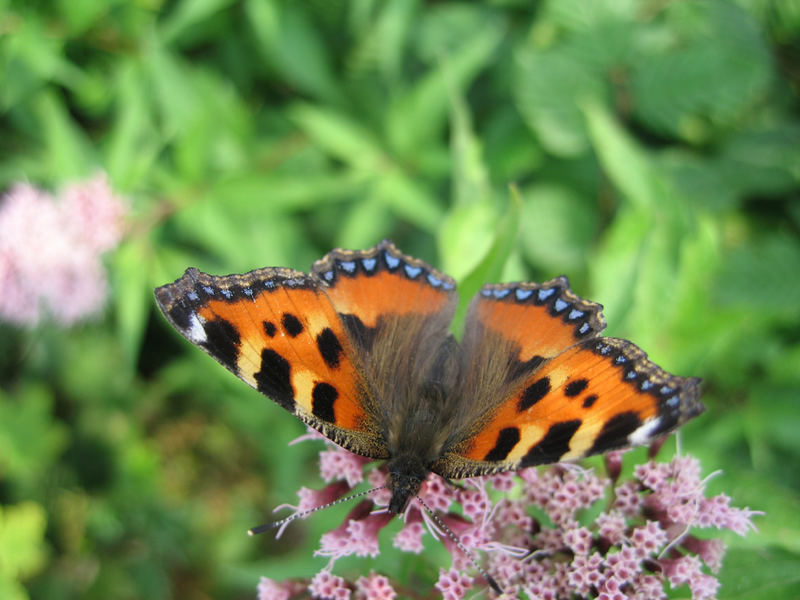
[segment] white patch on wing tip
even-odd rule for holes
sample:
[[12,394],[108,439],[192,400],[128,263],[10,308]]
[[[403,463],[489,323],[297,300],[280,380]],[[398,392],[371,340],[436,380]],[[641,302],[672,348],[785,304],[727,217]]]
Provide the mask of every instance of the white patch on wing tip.
[[660,423],[660,418],[657,417],[648,419],[628,436],[628,440],[631,445],[643,445],[649,443],[652,439],[652,433],[656,430]]
[[202,343],[207,341],[207,336],[200,318],[196,313],[192,313],[189,320],[190,322],[189,328],[185,331],[188,337],[193,343]]

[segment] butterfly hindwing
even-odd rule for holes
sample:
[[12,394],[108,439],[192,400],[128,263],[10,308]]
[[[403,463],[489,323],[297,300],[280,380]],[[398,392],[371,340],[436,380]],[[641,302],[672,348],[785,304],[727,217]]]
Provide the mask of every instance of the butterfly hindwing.
[[177,282],[156,289],[157,302],[164,314],[182,335],[202,349],[244,381],[337,443],[357,453],[376,458],[388,457],[385,446],[375,430],[370,394],[359,368],[353,345],[341,320],[317,281],[306,273],[282,268],[265,268],[241,275],[215,277],[190,268]]
[[[480,397],[472,401],[487,408],[473,421],[463,427],[464,436],[453,440],[433,471],[448,477],[463,477],[579,458],[617,448],[647,443],[656,437],[670,431],[704,410],[699,398],[699,380],[671,375],[649,360],[644,352],[626,340],[597,337],[604,324],[599,305],[582,300],[570,292],[563,277],[544,284],[515,284],[504,286],[486,286],[491,292],[475,299],[467,319],[464,354],[478,356],[478,363],[500,353],[508,363],[507,382],[499,401]],[[552,343],[526,339],[524,332],[536,332],[549,329],[562,347]],[[540,290],[555,290],[543,304],[547,310],[534,311],[526,302],[537,302]],[[481,389],[480,394],[490,394],[489,390]],[[518,294],[517,289],[533,292]],[[496,328],[490,324],[508,324]]]
[[313,265],[312,273],[320,281],[357,347],[367,382],[375,400],[379,426],[391,452],[408,451],[424,456],[440,445],[437,439],[443,427],[437,432],[431,431],[441,419],[440,406],[432,406],[431,395],[439,388],[452,389],[459,348],[448,332],[457,300],[454,280],[422,261],[403,254],[389,241],[384,241],[370,249],[359,251],[334,250]]
[[421,320],[442,314],[450,314],[455,300],[455,280],[439,272],[423,261],[403,254],[389,241],[385,240],[371,249],[360,251],[334,250],[313,265],[312,273],[324,286],[327,294],[336,310],[357,336],[366,342],[382,319],[407,316]]

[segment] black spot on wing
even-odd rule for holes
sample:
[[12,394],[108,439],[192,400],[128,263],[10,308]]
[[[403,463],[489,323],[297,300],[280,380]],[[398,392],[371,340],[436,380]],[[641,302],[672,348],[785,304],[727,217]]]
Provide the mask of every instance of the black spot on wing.
[[522,458],[521,465],[525,467],[556,462],[565,454],[569,451],[569,445],[572,437],[581,425],[582,421],[578,419],[557,423],[551,426],[547,433],[537,444],[533,445],[524,457]]
[[547,395],[550,391],[551,387],[549,377],[543,377],[538,380],[529,386],[523,391],[519,400],[517,408],[520,413],[528,409]]
[[183,302],[179,302],[168,309],[168,317],[179,329],[184,330],[188,329],[190,326],[190,315],[192,314],[192,310],[183,305]]
[[509,382],[530,374],[538,368],[546,359],[543,357],[537,355],[526,361],[522,361],[515,359],[509,363],[506,377],[506,381]]
[[628,411],[617,415],[608,421],[603,427],[601,431],[587,455],[598,454],[613,449],[619,448],[628,444],[628,435],[642,425],[642,421],[636,412]]
[[503,428],[499,433],[497,441],[494,447],[484,458],[485,461],[503,461],[520,440],[520,430],[516,427]]
[[282,317],[282,325],[286,333],[293,338],[298,336],[303,330],[303,326],[296,316],[290,313],[284,313]]
[[367,327],[357,315],[338,313],[348,333],[353,341],[357,343],[360,348],[365,351],[371,351],[373,345],[376,337],[377,327]]
[[583,408],[589,408],[597,401],[598,397],[596,394],[590,394],[585,397],[583,401]]
[[340,356],[343,351],[341,344],[333,331],[329,328],[325,328],[316,338],[316,342],[321,355],[323,359],[330,368],[337,368],[340,363]]
[[254,374],[258,391],[268,396],[290,412],[294,412],[294,391],[291,384],[290,373],[291,368],[289,362],[272,349],[266,348],[261,352],[261,369]]
[[277,332],[277,328],[273,322],[265,320],[262,323],[265,332],[267,336],[271,338],[275,336]]
[[238,367],[237,363],[240,351],[240,347],[241,343],[239,334],[236,328],[228,321],[222,318],[216,318],[205,323],[203,327],[205,331],[207,338],[203,344],[209,351],[213,357],[235,373],[238,373]]
[[338,392],[334,387],[327,383],[323,382],[315,383],[312,393],[312,414],[322,420],[329,422],[335,422],[335,415],[334,406],[335,402],[338,397]]
[[564,392],[567,397],[574,397],[578,395],[585,390],[588,385],[588,379],[578,379],[571,382],[564,387]]

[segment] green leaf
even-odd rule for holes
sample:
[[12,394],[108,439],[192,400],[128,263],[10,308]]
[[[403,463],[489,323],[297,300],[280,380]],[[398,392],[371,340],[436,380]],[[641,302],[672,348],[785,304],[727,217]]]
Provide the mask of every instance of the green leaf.
[[570,273],[584,268],[596,233],[598,216],[595,203],[563,185],[543,183],[524,189],[523,194],[525,199],[522,210],[520,229],[526,233],[521,240],[527,258],[533,263],[549,271],[554,275],[561,273]]
[[185,31],[202,22],[213,18],[220,12],[232,4],[234,0],[180,0],[171,11],[161,27],[161,34],[164,41],[168,43],[181,36]]
[[[594,31],[600,25],[613,21],[635,21],[639,16],[641,5],[637,0],[596,0],[592,2],[586,2],[582,0],[559,0],[544,3],[540,14],[540,21],[574,32]],[[609,40],[611,44],[615,40]]]
[[32,97],[51,80],[57,78],[68,80],[70,74],[74,75],[77,70],[63,55],[63,39],[46,33],[46,26],[41,18],[35,12],[27,12],[23,15],[16,15],[11,12],[5,12],[7,30],[0,38],[0,58],[2,66],[2,78],[3,84],[0,88],[0,109],[5,111],[23,102],[30,102]]
[[606,230],[604,238],[590,264],[590,273],[595,299],[603,304],[606,320],[613,328],[621,323],[628,315],[633,300],[634,288],[639,269],[643,245],[648,234],[650,219],[645,215],[636,211],[626,209],[619,212],[610,228]]
[[443,213],[439,200],[425,187],[413,179],[398,171],[391,171],[382,174],[374,183],[374,191],[375,197],[388,206],[396,216],[430,233],[434,232],[442,219]]
[[459,302],[453,322],[453,326],[459,336],[463,330],[464,322],[470,300],[486,282],[500,281],[505,265],[517,243],[519,229],[521,202],[519,192],[516,187],[511,186],[508,206],[505,212],[497,224],[493,243],[479,264],[464,278],[459,283]]
[[796,276],[800,271],[800,244],[795,236],[785,233],[775,232],[763,238],[734,249],[726,258],[720,270],[715,288],[715,300],[722,306],[746,307],[754,317],[767,318],[775,318],[794,323],[800,315],[800,285]]
[[475,3],[446,3],[430,6],[428,10],[422,12],[416,33],[414,52],[425,62],[435,64],[464,45],[465,40],[471,40],[488,26],[496,27],[502,23],[502,17],[492,7]]
[[459,281],[477,267],[493,243],[498,217],[496,202],[491,198],[484,198],[483,200],[454,206],[448,211],[439,228],[438,243],[439,253],[442,258],[442,269]]
[[602,80],[584,63],[571,56],[566,52],[555,49],[543,51],[525,46],[517,50],[513,74],[513,96],[517,107],[528,126],[537,136],[542,145],[555,155],[565,157],[577,156],[585,152],[588,146],[584,117],[580,109],[582,104],[602,101],[607,94]]
[[343,248],[367,248],[380,241],[380,232],[391,230],[393,218],[390,210],[386,203],[374,197],[367,197],[352,204],[347,212],[336,239],[336,246]]
[[497,20],[488,20],[482,28],[457,48],[441,57],[450,81],[446,80],[440,68],[433,68],[428,71],[403,93],[397,96],[388,108],[387,121],[387,134],[390,145],[398,155],[413,161],[419,156],[420,149],[433,142],[446,125],[449,105],[447,85],[466,90],[479,72],[488,65],[495,50],[502,40],[504,28]]
[[12,397],[0,392],[0,470],[5,476],[14,478],[27,493],[36,488],[36,482],[52,469],[54,461],[64,447],[67,440],[67,432],[64,426],[54,419],[52,412],[53,401],[48,389],[43,386],[28,385],[16,393],[16,397]]
[[135,183],[143,180],[154,164],[163,146],[164,141],[153,119],[150,102],[145,90],[142,70],[134,61],[121,61],[116,72],[114,89],[116,93],[117,114],[108,136],[106,151],[106,168],[112,180],[123,189],[130,189]]
[[91,170],[93,153],[90,144],[83,131],[74,121],[70,115],[63,100],[54,92],[42,91],[35,100],[34,104],[43,138],[42,164],[39,168],[41,172],[59,182],[84,176]]
[[115,314],[118,335],[128,367],[133,371],[139,356],[139,351],[151,309],[152,295],[148,273],[151,260],[151,252],[149,244],[142,238],[134,238],[121,245],[114,254],[112,275],[114,291]]
[[624,198],[631,202],[638,208],[643,210],[656,208],[665,194],[651,161],[645,152],[615,120],[604,106],[597,102],[587,101],[581,105],[587,121],[590,138],[603,167],[616,186],[622,191]]
[[400,79],[404,52],[410,30],[414,22],[417,5],[416,0],[388,0],[379,6],[380,12],[372,22],[368,23],[357,42],[348,62],[349,69],[357,74],[377,67],[385,80],[394,83]]
[[755,20],[735,3],[718,0],[704,2],[670,5],[663,16],[672,38],[671,43],[657,52],[642,52],[637,57],[631,77],[631,86],[636,114],[644,124],[657,132],[673,135],[694,143],[705,142],[720,130],[733,126],[765,93],[773,75],[770,55]]
[[491,197],[487,170],[483,161],[480,143],[474,133],[468,107],[461,91],[449,77],[448,68],[446,62],[443,66],[443,72],[448,83],[448,92],[451,104],[451,151],[453,160],[454,202],[457,206],[485,200]]
[[242,173],[233,173],[212,183],[207,196],[222,198],[230,208],[239,212],[251,211],[255,216],[265,205],[275,211],[287,211],[320,208],[327,204],[338,204],[362,195],[368,188],[368,174],[358,171],[314,172],[300,174],[296,172],[278,172],[264,173],[247,171]]
[[329,59],[331,55],[320,35],[320,31],[314,28],[306,13],[302,10],[300,4],[281,2],[274,0],[248,0],[245,9],[263,59],[269,62],[289,84],[320,99],[336,104],[340,103],[342,95]]
[[297,104],[291,108],[290,113],[292,120],[321,147],[337,158],[356,168],[368,171],[378,171],[387,161],[378,142],[372,134],[354,119],[333,109],[317,107],[307,104]]
[[0,569],[1,579],[25,579],[36,573],[44,566],[46,555],[44,540],[44,535],[47,517],[44,508],[39,504],[32,502],[26,502],[17,505],[5,506],[0,506]]
[[719,597],[734,600],[774,600],[778,598],[800,598],[800,575],[796,567],[800,561],[800,555],[772,548],[765,548],[758,550],[730,548],[724,559],[720,578],[723,582]]

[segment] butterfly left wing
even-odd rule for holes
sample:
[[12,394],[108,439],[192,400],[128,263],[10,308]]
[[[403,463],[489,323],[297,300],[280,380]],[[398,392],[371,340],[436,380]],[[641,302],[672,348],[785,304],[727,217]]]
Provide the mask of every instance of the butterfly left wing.
[[[468,363],[467,373],[477,374],[461,388],[474,408],[459,426],[460,433],[452,437],[443,454],[432,470],[446,477],[460,478],[573,459],[627,446],[644,444],[670,431],[705,410],[699,399],[699,379],[671,375],[648,359],[643,351],[627,340],[598,337],[604,326],[600,305],[583,300],[570,291],[565,277],[541,284],[486,285],[474,299],[468,312],[463,349]],[[498,400],[492,399],[492,388],[499,390]]]
[[164,315],[183,336],[202,349],[241,379],[326,436],[351,451],[372,458],[388,458],[388,452],[375,427],[374,402],[360,369],[353,345],[338,314],[315,278],[302,272],[283,268],[265,268],[241,275],[215,277],[191,268],[176,282],[155,289],[156,299]]

